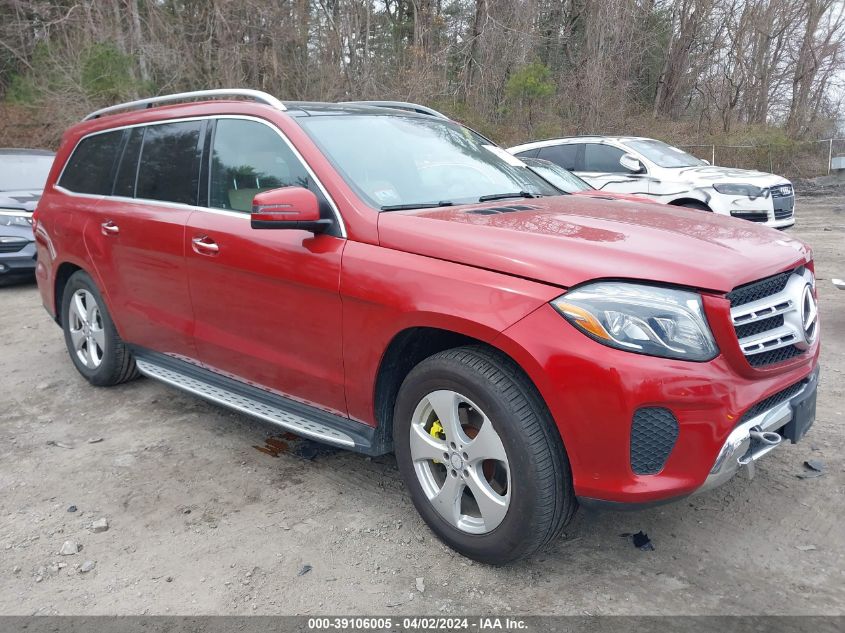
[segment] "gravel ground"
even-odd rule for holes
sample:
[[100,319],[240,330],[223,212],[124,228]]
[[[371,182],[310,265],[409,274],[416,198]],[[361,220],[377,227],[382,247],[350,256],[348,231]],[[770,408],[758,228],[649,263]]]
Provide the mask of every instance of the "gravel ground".
[[[60,331],[44,312],[33,284],[0,289],[0,614],[485,614],[845,614],[844,499],[845,488],[843,376],[845,369],[845,292],[835,290],[828,279],[845,275],[845,196],[799,198],[799,225],[791,231],[816,247],[824,342],[817,424],[802,444],[779,449],[759,464],[753,481],[740,477],[710,493],[656,509],[632,513],[579,513],[562,538],[528,562],[497,569],[469,562],[442,546],[417,516],[403,488],[392,456],[375,459],[329,450],[306,460],[287,450],[275,456],[261,450],[273,429],[146,379],[106,390],[89,386],[70,365]],[[643,530],[652,538],[655,551],[640,551],[619,534]],[[809,458],[823,461],[826,473],[816,479],[797,478]],[[306,452],[314,446],[293,441],[290,445]],[[109,529],[92,525],[105,517]]]

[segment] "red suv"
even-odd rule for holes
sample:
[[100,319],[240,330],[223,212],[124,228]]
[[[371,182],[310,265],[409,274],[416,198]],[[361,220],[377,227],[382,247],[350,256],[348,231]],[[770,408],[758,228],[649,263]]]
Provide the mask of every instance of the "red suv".
[[74,366],[92,385],[114,385],[142,374],[307,437],[372,456],[393,451],[416,508],[437,536],[466,556],[497,565],[529,554],[558,534],[580,504],[635,508],[680,498],[721,483],[786,440],[798,441],[814,421],[819,347],[812,251],[798,239],[738,220],[681,208],[563,195],[491,141],[433,111],[407,104],[284,103],[254,90],[218,90],[144,100],[95,112],[65,133],[35,218],[38,282],[44,305],[62,327]]

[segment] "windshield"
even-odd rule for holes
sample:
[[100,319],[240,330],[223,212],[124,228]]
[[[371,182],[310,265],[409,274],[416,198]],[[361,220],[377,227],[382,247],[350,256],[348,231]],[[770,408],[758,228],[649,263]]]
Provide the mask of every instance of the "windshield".
[[523,163],[470,130],[454,123],[430,117],[363,115],[339,115],[302,118],[297,121],[321,149],[351,187],[370,205],[380,210],[471,203],[487,200],[560,194],[553,187],[525,167]]
[[0,191],[27,190],[43,190],[48,174],[53,162],[53,155],[15,154],[0,154]]
[[573,193],[581,191],[593,189],[594,188],[580,178],[559,165],[543,159],[533,158],[524,158],[522,159],[531,170],[538,174],[558,189],[566,193]]
[[706,165],[707,163],[678,148],[669,145],[660,141],[648,139],[650,140],[627,140],[626,144],[640,153],[646,158],[660,167],[675,168],[698,166]]

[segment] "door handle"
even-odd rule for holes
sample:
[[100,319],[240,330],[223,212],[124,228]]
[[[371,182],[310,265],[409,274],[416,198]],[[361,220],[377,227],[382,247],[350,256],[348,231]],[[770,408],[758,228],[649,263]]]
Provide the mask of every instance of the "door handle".
[[114,224],[114,221],[109,220],[101,224],[101,232],[105,235],[109,235],[118,234],[120,230],[118,225]]
[[199,254],[208,255],[218,254],[219,250],[219,246],[207,236],[199,236],[192,239],[192,249]]

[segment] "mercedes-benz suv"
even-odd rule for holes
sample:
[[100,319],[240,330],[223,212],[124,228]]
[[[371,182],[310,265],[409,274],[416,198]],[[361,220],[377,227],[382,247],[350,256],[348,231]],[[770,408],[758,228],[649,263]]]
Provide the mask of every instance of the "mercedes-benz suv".
[[819,343],[813,256],[807,244],[762,226],[682,208],[561,194],[510,154],[472,131],[434,112],[381,105],[281,102],[264,92],[217,90],[143,100],[95,112],[65,133],[35,217],[37,277],[44,306],[62,328],[72,364],[94,386],[116,385],[141,374],[309,438],[372,456],[393,451],[412,500],[427,524],[445,542],[467,556],[498,565],[530,554],[559,534],[580,503],[622,508],[661,503],[712,488],[787,440],[798,442],[814,421]]

